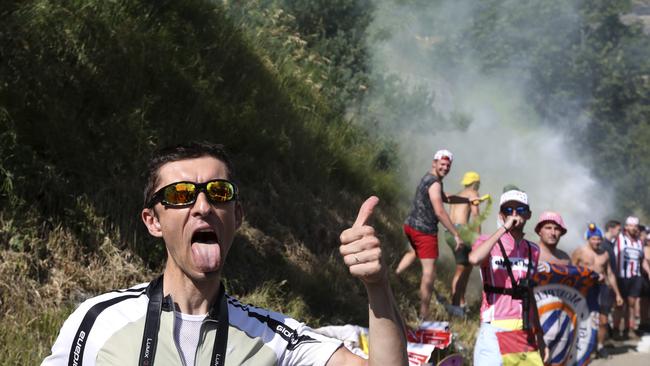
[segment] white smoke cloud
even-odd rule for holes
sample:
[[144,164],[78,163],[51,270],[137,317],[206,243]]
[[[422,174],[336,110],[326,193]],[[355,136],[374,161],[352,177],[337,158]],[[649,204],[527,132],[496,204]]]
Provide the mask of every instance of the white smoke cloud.
[[[430,119],[404,109],[398,126],[380,126],[400,143],[403,162],[407,165],[409,192],[413,190],[423,173],[430,168],[433,151],[442,148],[450,149],[455,155],[451,173],[445,180],[445,191],[450,194],[461,189],[460,180],[464,172],[470,170],[480,172],[482,179],[481,193],[490,193],[497,204],[504,185],[514,183],[529,194],[533,217],[527,225],[527,237],[536,242],[538,238],[533,230],[539,214],[544,210],[558,211],[564,219],[569,231],[560,242],[560,248],[570,252],[584,243],[583,236],[587,222],[594,221],[602,227],[611,206],[611,193],[596,181],[587,165],[592,163],[580,154],[571,141],[576,130],[570,127],[572,121],[563,121],[567,130],[557,128],[561,123],[547,123],[536,113],[532,103],[526,99],[529,75],[522,74],[522,59],[512,59],[513,66],[485,75],[475,60],[472,45],[455,45],[464,50],[461,59],[454,63],[453,70],[440,69],[436,59],[444,56],[445,48],[436,49],[440,42],[468,29],[468,24],[477,13],[481,2],[467,1],[405,2],[379,1],[371,31],[384,36],[372,38],[373,72],[377,75],[397,75],[403,82],[405,96],[417,88],[424,88],[432,99]],[[537,32],[553,30],[548,27],[576,27],[576,15],[568,3],[564,24],[532,24],[518,35],[533,42]],[[463,128],[451,128],[448,119],[458,112],[469,120],[469,125]],[[491,216],[483,226],[484,232],[493,232],[496,220],[496,203]],[[382,104],[381,95],[370,93],[366,103]],[[503,12],[509,11],[507,6],[518,2],[504,2]],[[581,111],[575,111],[574,115],[582,115]]]

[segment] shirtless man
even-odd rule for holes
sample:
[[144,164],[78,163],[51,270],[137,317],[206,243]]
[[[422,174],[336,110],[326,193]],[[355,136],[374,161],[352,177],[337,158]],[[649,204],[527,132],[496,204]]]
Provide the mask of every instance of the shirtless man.
[[[609,219],[605,224],[605,229],[603,241],[601,242],[600,247],[607,252],[610,258],[610,265],[612,269],[617,268],[617,259],[614,250],[614,246],[616,239],[620,233],[622,228],[620,220]],[[600,312],[603,312],[609,315],[617,312],[619,313],[619,317],[622,316],[622,307],[613,307],[614,299],[614,294],[610,287],[602,287],[600,293],[601,299],[606,299],[606,301],[602,301],[600,305]],[[610,323],[609,325],[609,336],[613,337],[613,330]]]
[[603,346],[604,341],[608,331],[607,327],[608,323],[608,312],[604,310],[607,306],[606,302],[611,301],[608,297],[602,295],[608,295],[608,291],[602,291],[609,287],[615,292],[617,306],[621,306],[624,301],[617,286],[616,277],[610,264],[609,254],[600,245],[603,240],[603,235],[600,229],[594,225],[591,225],[586,234],[587,243],[583,246],[575,250],[571,255],[571,259],[575,265],[584,266],[592,270],[600,275],[606,282],[600,285],[601,289],[599,299],[599,304],[602,310],[599,315],[599,322],[597,352],[598,358],[608,358],[608,353]]
[[540,256],[539,260],[547,263],[566,265],[571,264],[571,257],[565,252],[557,248],[560,239],[567,231],[562,218],[558,213],[550,211],[544,211],[539,218],[535,230],[539,237]]
[[[470,220],[475,220],[479,215],[479,210],[480,196],[478,190],[480,186],[480,177],[477,172],[469,171],[464,174],[461,184],[465,187],[455,195],[457,196],[467,198],[469,202],[462,204],[451,204],[449,215],[452,223],[457,226],[466,225]],[[473,266],[469,264],[468,256],[472,249],[467,245],[462,245],[459,250],[454,251],[456,264],[456,268],[454,276],[452,280],[452,304],[460,315],[464,315],[465,299],[465,294],[466,288]],[[478,234],[482,233],[479,224],[477,230]]]

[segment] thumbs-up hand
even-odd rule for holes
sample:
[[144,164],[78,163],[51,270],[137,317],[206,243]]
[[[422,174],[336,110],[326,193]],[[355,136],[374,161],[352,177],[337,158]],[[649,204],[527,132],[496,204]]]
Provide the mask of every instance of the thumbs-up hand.
[[355,222],[352,227],[347,229],[341,233],[340,238],[341,245],[339,249],[345,263],[349,268],[350,273],[354,276],[360,278],[366,285],[376,283],[386,279],[386,269],[383,263],[380,243],[379,239],[375,236],[375,232],[372,226],[366,224],[379,200],[376,196],[370,196],[361,206]]

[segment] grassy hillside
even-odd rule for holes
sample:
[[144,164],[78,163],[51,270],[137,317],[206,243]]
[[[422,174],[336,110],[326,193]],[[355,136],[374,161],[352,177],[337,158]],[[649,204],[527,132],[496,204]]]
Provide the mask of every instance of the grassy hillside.
[[[398,17],[372,35],[367,32],[377,2],[368,0],[307,0],[193,1],[8,0],[0,2],[0,279],[0,365],[37,364],[46,354],[63,320],[80,301],[101,292],[147,280],[160,271],[165,254],[163,244],[148,237],[140,221],[144,167],[150,153],[159,146],[195,139],[224,143],[234,156],[247,218],[228,257],[225,279],[229,291],[247,301],[281,311],[314,325],[367,322],[366,299],[360,283],[348,276],[337,253],[337,234],[354,219],[359,204],[371,193],[382,199],[374,222],[384,242],[389,264],[393,267],[405,245],[400,227],[413,187],[404,185],[397,144],[377,131],[387,122],[401,129],[406,109],[427,130],[467,127],[472,121],[459,117],[446,122],[426,91],[407,87],[393,75],[371,73],[369,44],[390,36],[391,28],[409,25]],[[432,63],[431,68],[458,67],[468,48],[486,75],[518,64],[522,78],[530,78],[531,92],[528,96],[541,116],[561,115],[576,144],[593,158],[598,177],[617,190],[618,212],[648,212],[648,147],[649,39],[638,25],[624,25],[619,19],[632,8],[633,1],[514,2],[509,0],[492,0],[479,4],[479,15],[457,33],[429,49],[443,64]],[[521,21],[563,18],[568,14],[582,19],[573,27],[540,33],[535,42],[521,41]],[[416,319],[418,269],[393,283],[402,312],[411,323]],[[451,324],[469,354],[479,320],[473,318]],[[445,297],[454,262],[442,258],[437,289]],[[400,3],[427,9],[442,3],[416,0]],[[434,304],[432,318],[447,319],[442,307]],[[375,104],[363,99],[367,94],[382,94]],[[583,116],[569,114],[576,101]]]
[[[344,119],[340,102],[331,100],[332,87],[317,81],[328,76],[322,57],[306,49],[300,36],[284,25],[292,19],[266,8],[241,8],[208,1],[7,1],[0,2],[0,162],[0,309],[4,325],[0,331],[0,365],[36,364],[46,355],[63,320],[78,302],[97,293],[147,280],[161,269],[164,252],[162,244],[149,238],[140,223],[144,166],[151,151],[161,145],[195,139],[224,143],[234,156],[241,185],[247,220],[235,240],[225,273],[228,290],[248,301],[288,313],[316,325],[344,322],[365,323],[367,308],[360,283],[348,277],[337,253],[338,232],[353,221],[359,204],[371,193],[383,199],[375,222],[386,243],[390,262],[404,246],[399,230],[402,214],[396,203],[401,190],[395,173],[386,163],[386,150],[361,130]],[[408,305],[410,296],[399,297]]]

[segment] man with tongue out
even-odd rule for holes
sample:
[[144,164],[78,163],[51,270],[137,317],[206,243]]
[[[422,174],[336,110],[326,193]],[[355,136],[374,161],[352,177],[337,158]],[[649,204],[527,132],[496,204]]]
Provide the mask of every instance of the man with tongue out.
[[66,320],[52,349],[52,354],[44,360],[43,365],[326,365],[408,365],[402,321],[396,308],[381,255],[380,243],[372,227],[365,224],[379,200],[372,196],[361,207],[355,223],[341,234],[340,252],[352,275],[360,278],[366,287],[369,300],[369,360],[358,357],[342,346],[342,342],[318,334],[304,324],[281,314],[241,303],[227,294],[221,284],[221,276],[236,229],[242,224],[243,212],[233,174],[232,163],[221,146],[207,143],[191,143],[159,150],[149,164],[142,220],[151,235],[163,239],[168,255],[163,275],[149,283],[101,295],[86,301]]

